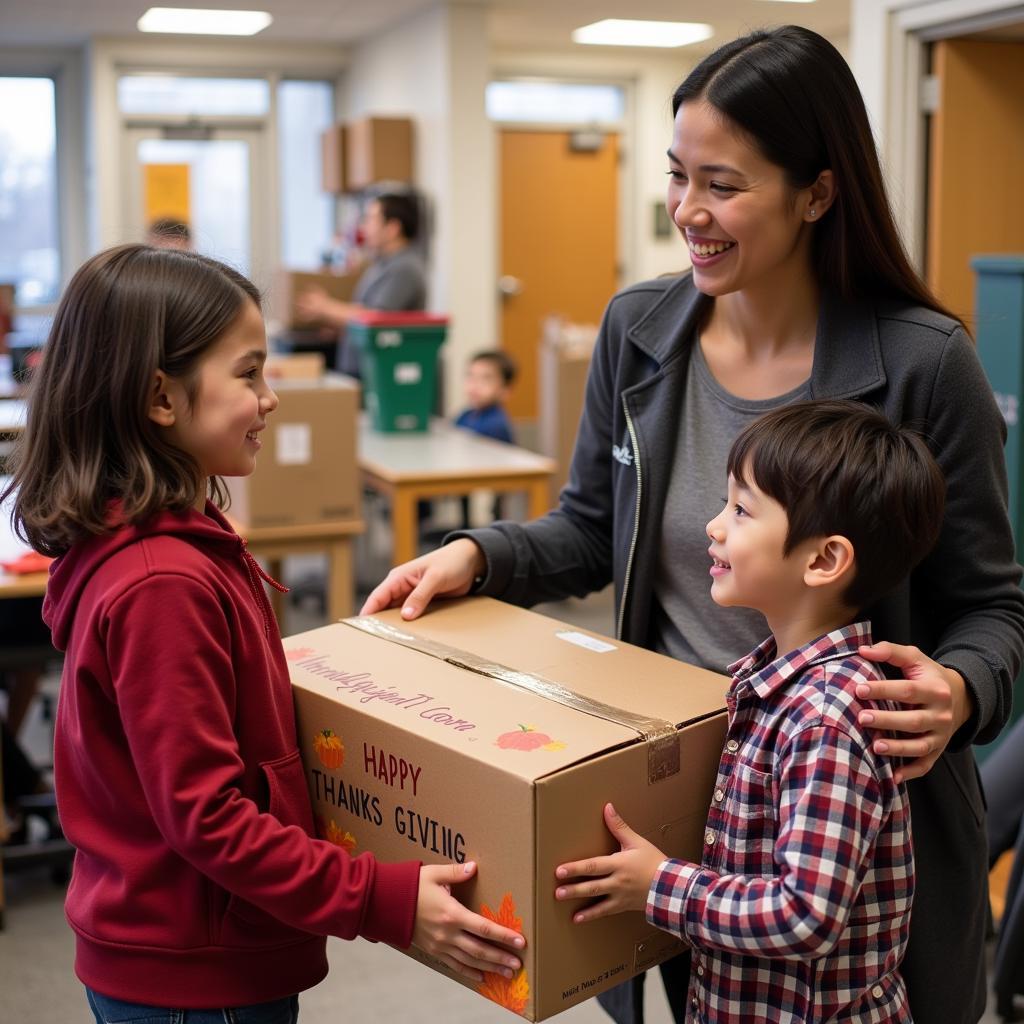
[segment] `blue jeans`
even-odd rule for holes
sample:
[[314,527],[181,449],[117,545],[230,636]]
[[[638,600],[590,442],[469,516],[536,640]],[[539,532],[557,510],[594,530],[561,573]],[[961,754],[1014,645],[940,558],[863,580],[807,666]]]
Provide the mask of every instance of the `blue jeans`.
[[286,998],[242,1007],[197,1010],[157,1007],[127,1002],[111,998],[87,988],[87,999],[98,1024],[296,1024],[298,1017],[298,995]]

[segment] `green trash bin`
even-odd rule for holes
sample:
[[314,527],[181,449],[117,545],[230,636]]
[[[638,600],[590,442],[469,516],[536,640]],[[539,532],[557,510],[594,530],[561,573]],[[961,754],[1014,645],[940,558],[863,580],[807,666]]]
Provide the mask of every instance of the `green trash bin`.
[[374,429],[383,432],[411,432],[427,430],[436,399],[438,352],[446,337],[449,318],[420,312],[371,312],[367,311],[348,323],[347,332],[348,341],[357,346],[366,406]]

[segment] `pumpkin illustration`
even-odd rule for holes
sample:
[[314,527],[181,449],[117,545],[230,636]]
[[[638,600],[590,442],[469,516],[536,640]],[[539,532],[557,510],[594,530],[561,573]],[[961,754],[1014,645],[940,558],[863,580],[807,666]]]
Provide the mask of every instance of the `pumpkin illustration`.
[[[480,994],[501,1006],[521,1015],[525,1010],[530,991],[526,970],[523,966],[510,980],[497,973],[485,972],[483,982],[476,988]],[[480,914],[487,919],[522,934],[523,930],[523,919],[517,915],[514,901],[510,892],[506,892],[497,914],[486,904],[481,905]]]
[[313,749],[321,763],[328,769],[334,770],[342,766],[344,761],[345,751],[343,743],[334,731],[328,728],[317,733],[313,742]]
[[511,731],[500,735],[496,741],[496,745],[503,749],[511,749],[525,751],[540,749],[555,751],[565,749],[565,743],[558,741],[553,741],[550,736],[542,732],[537,731],[534,726],[520,724],[517,731]]

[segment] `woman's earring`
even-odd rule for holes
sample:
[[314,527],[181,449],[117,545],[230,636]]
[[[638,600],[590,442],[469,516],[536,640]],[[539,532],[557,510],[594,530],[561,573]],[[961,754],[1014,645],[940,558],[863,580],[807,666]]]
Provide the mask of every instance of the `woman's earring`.
[[809,212],[809,216],[813,218],[816,214],[816,212],[813,208],[808,211]]

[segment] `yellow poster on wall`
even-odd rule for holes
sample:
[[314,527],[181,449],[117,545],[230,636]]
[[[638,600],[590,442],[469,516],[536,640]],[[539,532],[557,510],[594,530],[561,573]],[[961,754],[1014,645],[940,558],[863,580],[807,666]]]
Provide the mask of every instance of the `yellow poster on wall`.
[[144,183],[144,221],[147,225],[160,218],[172,218],[189,224],[191,219],[190,214],[190,168],[189,164],[152,163],[143,165]]

